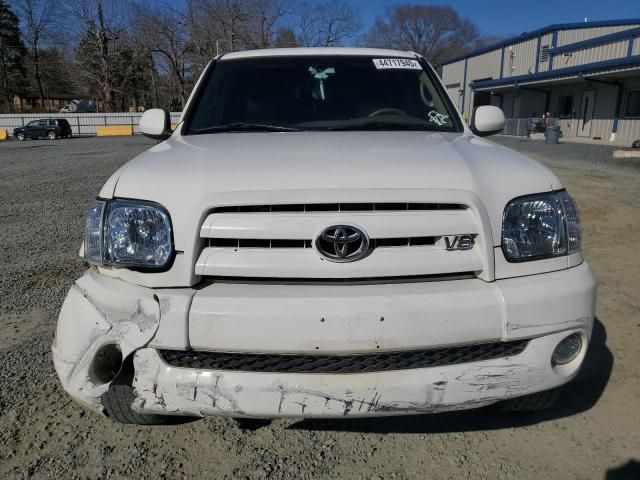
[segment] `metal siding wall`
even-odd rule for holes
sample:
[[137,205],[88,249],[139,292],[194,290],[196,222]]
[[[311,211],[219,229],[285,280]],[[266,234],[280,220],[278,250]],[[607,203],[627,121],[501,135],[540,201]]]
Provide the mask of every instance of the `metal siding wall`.
[[639,25],[626,25],[624,26],[600,27],[563,30],[558,32],[558,39],[557,46],[562,46],[580,41],[586,40],[600,36],[639,27]]
[[460,109],[461,105],[461,97],[460,86],[455,86],[450,88],[448,87],[446,88],[447,92],[455,106],[459,109]]
[[620,141],[631,142],[635,140],[640,139],[640,119],[620,119],[618,126],[618,132],[616,136],[616,141]]
[[598,46],[591,47],[571,52],[566,55],[559,55],[555,57],[554,64],[554,69],[574,66],[601,61],[625,57],[627,53],[628,45],[627,39]]
[[624,80],[624,92],[621,116],[618,126],[618,132],[616,136],[616,141],[631,142],[640,138],[640,119],[626,119],[623,117],[627,91],[630,89],[636,89],[640,88],[640,73],[637,77]]
[[475,57],[469,58],[467,76],[467,82],[477,79],[486,78],[491,78],[498,79],[500,74],[499,68],[500,62],[501,50],[497,49]]
[[442,77],[443,82],[445,85],[453,83],[458,83],[463,84],[464,64],[464,60],[463,60],[443,66]]
[[474,80],[486,78],[491,78],[496,79],[500,78],[500,66],[501,50],[497,49],[478,56],[469,58],[468,62],[466,83],[465,88],[465,112],[470,117],[472,111],[473,99],[473,94],[469,84]]
[[529,40],[511,45],[505,47],[505,56],[503,70],[503,76],[506,77],[521,75],[535,72],[536,53],[537,37]]
[[597,118],[593,118],[591,127],[590,138],[599,138],[605,141],[609,141],[612,130],[613,123],[613,119],[607,119]]
[[[551,33],[541,36],[540,47],[542,50],[542,46],[548,45],[550,49],[551,48],[552,38],[552,34]],[[544,72],[548,71],[549,67],[549,61],[547,58],[547,61],[543,62],[541,61],[539,64],[538,71],[540,72]]]
[[613,126],[613,119],[615,111],[615,104],[617,96],[617,89],[615,86],[584,82],[584,83],[570,84],[554,87],[550,102],[550,109],[553,116],[557,116],[558,102],[561,94],[570,93],[574,95],[574,118],[562,119],[558,122],[562,130],[563,137],[568,138],[574,138],[578,137],[578,132],[580,112],[582,103],[582,96],[585,91],[595,91],[596,95],[590,134],[590,138],[599,137],[604,141],[609,141]]

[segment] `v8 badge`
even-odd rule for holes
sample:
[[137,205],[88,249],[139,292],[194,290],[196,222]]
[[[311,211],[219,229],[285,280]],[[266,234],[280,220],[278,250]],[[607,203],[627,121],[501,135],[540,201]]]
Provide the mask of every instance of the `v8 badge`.
[[445,247],[447,251],[460,250],[469,250],[473,248],[474,242],[473,235],[467,234],[463,235],[449,236],[444,236]]

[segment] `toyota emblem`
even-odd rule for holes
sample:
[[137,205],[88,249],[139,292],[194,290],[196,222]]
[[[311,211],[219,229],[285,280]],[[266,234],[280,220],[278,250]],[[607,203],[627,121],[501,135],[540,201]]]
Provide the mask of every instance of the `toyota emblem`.
[[331,261],[338,262],[350,262],[358,260],[367,255],[369,251],[369,240],[366,234],[360,229],[354,226],[346,225],[335,225],[326,228],[320,232],[315,241],[315,245],[318,252],[325,258]]

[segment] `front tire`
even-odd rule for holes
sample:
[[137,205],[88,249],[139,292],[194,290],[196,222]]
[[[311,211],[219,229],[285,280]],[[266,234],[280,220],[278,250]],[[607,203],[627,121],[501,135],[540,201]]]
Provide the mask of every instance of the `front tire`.
[[16,136],[17,140],[19,141],[23,141],[25,140],[25,136],[24,133],[18,133]]
[[167,422],[168,417],[159,415],[149,414],[143,414],[133,411],[131,406],[135,397],[132,386],[120,384],[111,384],[108,391],[102,395],[101,400],[109,418],[116,423],[143,425],[160,425]]
[[47,135],[47,138],[51,140],[55,140],[57,137],[55,131],[49,131]]

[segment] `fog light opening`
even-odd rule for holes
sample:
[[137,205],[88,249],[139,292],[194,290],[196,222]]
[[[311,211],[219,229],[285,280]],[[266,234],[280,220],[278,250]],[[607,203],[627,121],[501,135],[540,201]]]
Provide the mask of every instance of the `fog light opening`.
[[117,344],[106,344],[99,348],[94,357],[89,372],[89,376],[95,383],[100,384],[111,382],[116,376],[120,370],[122,365],[122,352]]
[[578,356],[582,349],[583,342],[581,333],[575,332],[565,338],[558,344],[554,350],[551,359],[552,366],[565,365],[571,362]]

